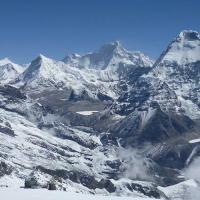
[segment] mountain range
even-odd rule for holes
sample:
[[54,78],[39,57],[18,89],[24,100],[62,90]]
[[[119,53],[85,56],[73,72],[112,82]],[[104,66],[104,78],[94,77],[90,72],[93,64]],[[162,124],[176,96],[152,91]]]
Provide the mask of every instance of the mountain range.
[[[172,198],[178,187],[181,194],[190,187],[183,187],[191,177],[187,172],[193,167],[200,154],[200,38],[200,34],[192,30],[184,30],[176,37],[161,54],[155,62],[141,52],[132,52],[125,49],[118,41],[106,44],[94,52],[82,55],[72,54],[59,61],[40,55],[26,65],[15,64],[7,58],[0,61],[0,186],[17,187],[23,186],[31,188],[44,187],[53,180],[57,188],[63,190],[99,194],[128,195],[166,199]],[[195,185],[199,181],[192,177]]]

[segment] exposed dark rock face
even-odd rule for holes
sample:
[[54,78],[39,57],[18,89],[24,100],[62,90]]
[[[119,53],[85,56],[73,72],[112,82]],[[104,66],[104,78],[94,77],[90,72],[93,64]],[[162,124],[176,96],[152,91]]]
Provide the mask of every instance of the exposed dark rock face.
[[131,183],[133,184],[128,184],[127,187],[129,190],[134,191],[134,190],[139,192],[145,195],[145,196],[152,197],[156,199],[160,199],[161,197],[166,196],[154,186],[155,187],[151,186],[143,186],[139,184],[135,183]]
[[56,184],[54,180],[52,180],[48,183],[47,188],[49,190],[57,190]]
[[26,179],[25,182],[24,187],[27,188],[37,188],[44,187],[38,183],[36,179],[32,178],[28,179]]
[[85,91],[85,90],[80,93],[82,94],[77,94],[73,91],[75,90],[71,90],[71,92],[69,96],[69,99],[67,100],[71,101],[75,101],[76,103],[76,101],[91,100],[92,102],[92,100],[87,93],[87,91]]
[[[188,117],[182,115],[178,115],[174,113],[166,113],[158,109],[153,109],[148,111],[140,112],[135,112],[126,117],[126,118],[113,126],[110,130],[113,138],[121,138],[121,144],[124,146],[133,146],[139,144],[146,143],[144,142],[152,143],[156,143],[171,139],[171,138],[175,138],[188,133],[195,128],[195,122]],[[149,114],[149,118],[147,122],[145,118],[148,117]]]
[[112,98],[108,96],[101,93],[98,93],[97,96],[100,101],[108,101],[112,102],[114,100]]
[[12,97],[12,100],[20,99],[24,99],[25,100],[27,98],[25,94],[19,89],[10,85],[3,85],[5,86],[0,86],[0,93],[4,95],[9,96],[11,99]]
[[111,193],[115,192],[116,188],[113,183],[109,180],[102,179],[99,183],[99,188],[104,188],[109,192]]
[[29,175],[25,180],[24,185],[25,188],[34,188],[32,189],[37,188],[47,188],[48,184],[44,182],[41,180],[40,179],[39,171],[34,171],[36,170],[32,171]]
[[8,124],[8,126],[4,126],[0,125],[0,135],[2,133],[10,136],[13,137],[15,136],[15,134],[11,127],[10,128]]
[[12,173],[13,169],[13,168],[6,163],[2,161],[0,163],[0,177],[4,176],[5,175],[10,175]]
[[[75,171],[59,170],[60,169],[55,170],[51,170],[43,167],[42,166],[38,166],[37,169],[38,169],[42,172],[49,174],[55,177],[62,178],[65,180],[69,179],[70,180],[74,182],[79,183],[86,187],[90,189],[94,189],[98,188],[101,189],[105,188],[107,191],[111,193],[115,191],[116,189],[113,183],[109,180],[105,180],[103,179],[99,181],[96,180],[95,177]],[[33,183],[35,183],[35,180],[33,180]],[[32,181],[31,182],[32,184]],[[37,186],[37,183],[36,184]]]

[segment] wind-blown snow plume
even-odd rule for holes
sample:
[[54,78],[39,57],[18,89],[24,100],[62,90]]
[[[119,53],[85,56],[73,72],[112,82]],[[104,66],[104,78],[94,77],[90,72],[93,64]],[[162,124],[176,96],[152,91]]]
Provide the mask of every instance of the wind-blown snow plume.
[[[200,173],[199,175],[200,167],[200,158],[196,158],[184,171],[184,176],[185,174],[186,178],[195,180],[197,183],[196,187],[194,187],[190,188],[187,192],[187,194],[185,194],[184,199],[199,200],[200,192],[200,184],[199,186],[200,180]],[[187,191],[189,189],[186,188]]]
[[200,183],[200,173],[199,175],[200,167],[200,158],[196,158],[189,166],[189,167],[184,170],[184,174],[187,178],[191,179],[195,179],[194,180]]
[[121,158],[122,164],[121,168],[123,172],[124,170],[123,176],[127,178],[139,180],[150,180],[152,179],[149,174],[148,171],[148,167],[149,163],[148,159],[143,156],[142,152],[143,152],[142,150],[127,148],[127,149],[120,147],[119,152],[118,151],[120,160]]

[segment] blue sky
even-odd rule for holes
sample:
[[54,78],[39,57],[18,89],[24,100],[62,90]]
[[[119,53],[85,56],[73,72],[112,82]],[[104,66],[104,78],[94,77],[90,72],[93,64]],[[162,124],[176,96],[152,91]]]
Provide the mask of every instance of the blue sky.
[[200,31],[200,0],[15,0],[0,0],[0,58],[7,57],[16,62],[21,63],[29,62],[40,53],[56,59],[62,59],[66,54],[75,52],[82,53],[94,50],[104,44],[118,39],[128,50],[140,50],[155,60],[172,39],[183,29],[192,29]]

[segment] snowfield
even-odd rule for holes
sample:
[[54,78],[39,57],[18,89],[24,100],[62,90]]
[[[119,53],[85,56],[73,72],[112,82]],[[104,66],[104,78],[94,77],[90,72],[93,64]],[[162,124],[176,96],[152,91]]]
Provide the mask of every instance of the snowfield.
[[88,116],[98,112],[100,111],[78,111],[80,112],[75,112],[78,114]]
[[91,195],[81,194],[65,192],[61,191],[50,191],[42,189],[1,189],[0,192],[0,196],[2,200],[14,200],[12,199],[19,200],[65,200],[80,200],[84,199],[91,200],[133,200],[131,199],[138,200],[153,200],[153,198],[144,198],[136,197],[138,198],[128,197],[119,197],[109,196]]
[[196,143],[200,142],[200,139],[193,139],[195,140],[190,140],[189,143]]

